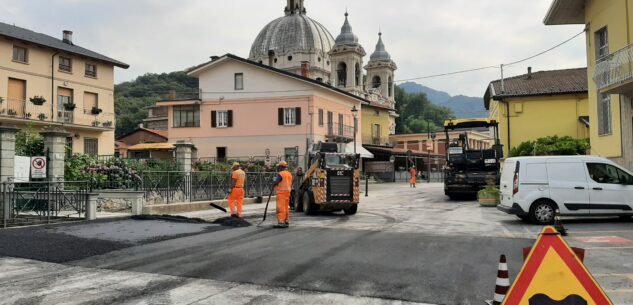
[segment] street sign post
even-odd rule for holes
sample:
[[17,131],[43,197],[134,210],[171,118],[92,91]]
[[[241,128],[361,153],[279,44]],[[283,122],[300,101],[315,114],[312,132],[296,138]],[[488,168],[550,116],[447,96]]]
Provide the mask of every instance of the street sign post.
[[541,233],[516,279],[502,304],[509,305],[560,304],[612,305],[612,303],[572,249],[566,243],[554,227],[548,226]]
[[42,157],[38,156],[39,157],[31,157],[31,177],[34,179],[42,179],[47,178],[47,170],[46,172],[47,162],[46,157]]

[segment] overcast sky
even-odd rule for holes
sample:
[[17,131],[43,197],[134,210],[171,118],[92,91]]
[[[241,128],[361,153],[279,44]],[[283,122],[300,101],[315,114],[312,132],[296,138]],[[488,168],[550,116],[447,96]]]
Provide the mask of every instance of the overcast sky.
[[[74,43],[130,64],[129,70],[116,69],[116,83],[133,79],[141,74],[177,71],[205,62],[210,56],[231,53],[247,58],[252,43],[259,32],[267,23],[283,15],[286,0],[182,0],[176,1],[160,0],[0,0],[0,21],[58,37],[64,29],[73,30]],[[382,28],[385,45],[399,67],[395,80],[406,79],[510,62],[527,57],[549,48],[571,37],[582,30],[583,26],[545,26],[542,21],[552,0],[390,0],[305,0],[308,15],[326,26],[335,38],[340,31],[347,6],[352,26],[368,53],[374,52],[378,29]],[[506,76],[521,74],[531,65],[535,71],[586,66],[585,37],[581,36],[566,45],[534,60],[507,68]],[[416,81],[424,85],[456,95],[482,96],[488,83],[500,76],[497,68],[473,73]]]

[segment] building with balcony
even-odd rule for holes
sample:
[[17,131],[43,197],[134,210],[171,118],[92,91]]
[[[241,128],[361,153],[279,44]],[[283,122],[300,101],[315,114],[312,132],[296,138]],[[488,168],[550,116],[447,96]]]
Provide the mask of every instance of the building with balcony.
[[632,45],[633,23],[631,17],[633,13],[633,2],[629,0],[554,0],[544,20],[545,25],[563,25],[576,24],[585,26],[587,47],[588,103],[589,120],[592,126],[590,130],[591,154],[605,156],[627,168],[633,169],[633,65],[633,49]]
[[72,152],[99,155],[112,155],[114,151],[114,130],[115,126],[114,103],[114,67],[127,69],[129,65],[74,44],[72,40],[72,32],[64,30],[61,39],[0,22],[0,67],[0,124],[21,127],[31,124],[39,128],[50,126],[60,126],[70,133],[67,143]]
[[169,143],[174,143],[180,140],[190,141],[197,146],[199,157],[221,159],[245,156],[287,156],[304,155],[308,146],[318,142],[335,142],[348,147],[347,152],[354,151],[353,140],[357,139],[356,151],[366,157],[373,156],[361,146],[361,129],[353,127],[356,119],[358,126],[362,126],[362,117],[352,112],[353,108],[360,109],[371,102],[349,92],[310,78],[233,55],[227,54],[188,70],[188,75],[199,78],[201,96],[196,99],[176,99],[157,102],[156,107],[167,109]]
[[[425,156],[430,153],[433,156],[443,157],[446,156],[446,135],[444,131],[435,133],[435,139],[427,133],[413,134],[408,134],[392,135],[389,137],[394,149],[399,152],[411,151],[412,153]],[[459,131],[452,131],[448,133],[449,143],[457,141],[462,134],[466,133],[469,142],[468,146],[474,149],[489,149],[494,143],[494,139],[490,136],[489,132],[484,129],[484,131],[475,130]]]
[[499,124],[499,135],[504,152],[504,156],[508,156],[511,149],[525,142],[548,136],[567,136],[578,139],[589,139],[589,131],[587,85],[587,68],[532,72],[528,67],[528,73],[491,82],[486,89],[483,100],[485,106],[489,113],[489,118],[496,120]]

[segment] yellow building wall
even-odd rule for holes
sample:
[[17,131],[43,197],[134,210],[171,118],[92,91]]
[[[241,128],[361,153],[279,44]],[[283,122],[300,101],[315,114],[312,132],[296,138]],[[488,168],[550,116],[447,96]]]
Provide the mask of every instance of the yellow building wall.
[[591,139],[592,154],[611,158],[618,158],[622,156],[622,151],[620,105],[620,99],[619,95],[611,95],[611,101],[612,133],[608,135],[599,135],[597,119],[598,117],[598,91],[595,83],[591,78],[594,73],[596,64],[596,44],[595,33],[606,26],[608,26],[609,51],[612,53],[623,48],[631,43],[631,24],[627,23],[628,16],[633,16],[633,2],[629,0],[594,0],[587,1],[585,9],[585,18],[588,30],[586,34],[589,83],[589,104],[588,108],[592,126],[590,139]]
[[[588,128],[578,120],[579,116],[588,116],[588,100],[586,95],[562,95],[558,96],[531,97],[506,99],[503,103],[492,100],[490,104],[490,119],[496,119],[499,123],[500,140],[504,147],[504,156],[508,156],[509,150],[526,141],[530,141],[549,136],[568,136],[579,139],[588,138]],[[508,145],[508,125],[506,100],[509,104],[510,112],[510,145]]]
[[[23,127],[30,123],[36,125],[39,129],[55,123],[50,121],[51,117],[50,113],[57,114],[57,91],[59,87],[73,90],[73,100],[77,107],[74,112],[74,124],[64,124],[63,128],[73,136],[73,153],[84,153],[84,138],[97,138],[99,155],[114,155],[114,127],[116,123],[114,112],[114,66],[63,52],[56,56],[51,68],[51,58],[55,51],[51,49],[0,38],[0,53],[7,56],[0,56],[0,96],[6,100],[8,93],[8,83],[9,77],[26,81],[26,107],[33,107],[26,112],[32,113],[32,120],[16,120],[0,116],[1,123]],[[113,128],[98,130],[90,127],[95,119],[90,113],[90,109],[84,109],[84,92],[96,93],[98,97],[98,106],[103,111],[96,119],[101,123],[111,121]],[[28,48],[28,63],[19,63],[12,60],[13,45]],[[72,59],[72,72],[70,73],[59,70],[59,55]],[[97,78],[85,77],[85,63],[90,63],[97,66]],[[47,102],[42,106],[35,106],[27,100],[35,96],[43,96]],[[46,112],[48,121],[41,121],[36,118],[41,112]],[[51,70],[52,66],[54,70],[54,83],[51,82]],[[8,107],[5,100],[4,105],[0,105],[0,109]],[[51,101],[51,89],[55,93]]]
[[361,116],[362,120],[361,125],[362,125],[361,130],[363,144],[372,144],[372,126],[376,124],[380,125],[381,132],[380,137],[381,141],[380,145],[385,145],[389,141],[390,131],[390,127],[392,123],[392,119],[390,117],[389,111],[381,108],[376,108],[364,105],[363,105],[361,109]]

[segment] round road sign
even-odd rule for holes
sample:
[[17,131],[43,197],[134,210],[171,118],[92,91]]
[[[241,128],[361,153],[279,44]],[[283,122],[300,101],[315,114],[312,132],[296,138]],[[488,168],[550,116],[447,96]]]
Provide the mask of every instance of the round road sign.
[[45,158],[39,157],[32,159],[32,167],[38,170],[40,170],[46,167],[46,162]]

